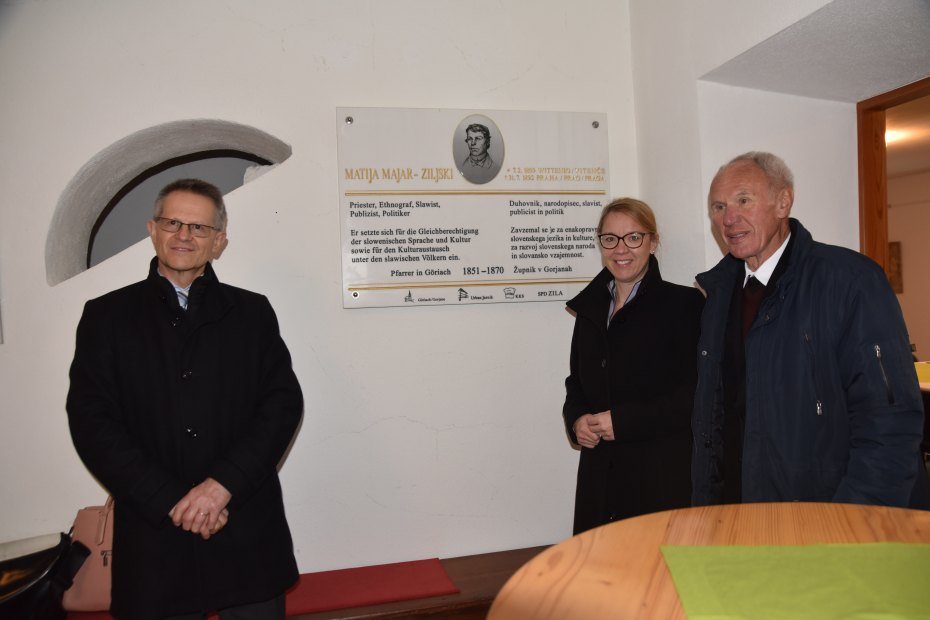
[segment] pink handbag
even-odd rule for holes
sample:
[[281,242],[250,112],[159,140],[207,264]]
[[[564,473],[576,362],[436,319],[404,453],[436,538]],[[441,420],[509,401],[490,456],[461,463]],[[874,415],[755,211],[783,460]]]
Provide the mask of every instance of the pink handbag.
[[111,594],[111,577],[114,503],[111,495],[103,506],[95,506],[83,508],[78,511],[72,530],[72,539],[80,542],[90,550],[90,554],[75,576],[72,586],[64,592],[62,605],[66,611],[105,611],[109,609]]

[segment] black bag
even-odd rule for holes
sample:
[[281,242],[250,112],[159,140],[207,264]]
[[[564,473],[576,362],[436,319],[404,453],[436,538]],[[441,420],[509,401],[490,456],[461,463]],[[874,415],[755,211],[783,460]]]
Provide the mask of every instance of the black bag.
[[[63,592],[70,587],[74,576],[89,554],[87,547],[77,541],[73,542],[67,535],[61,534],[56,546],[53,537],[45,537],[0,545],[0,620],[64,620],[67,616],[61,605]],[[37,544],[51,542],[54,546],[20,554],[21,550]]]

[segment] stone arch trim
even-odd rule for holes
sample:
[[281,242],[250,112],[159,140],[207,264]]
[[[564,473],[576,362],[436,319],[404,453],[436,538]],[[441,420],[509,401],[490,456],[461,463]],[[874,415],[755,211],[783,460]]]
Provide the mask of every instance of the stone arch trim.
[[168,160],[199,152],[223,150],[233,150],[256,155],[276,165],[289,158],[292,153],[291,147],[279,139],[254,127],[226,121],[207,119],[195,119],[170,122],[140,130],[110,145],[92,157],[75,175],[61,194],[50,224],[45,251],[47,282],[51,287],[87,270],[87,250],[95,223],[112,198],[124,187],[144,172]]

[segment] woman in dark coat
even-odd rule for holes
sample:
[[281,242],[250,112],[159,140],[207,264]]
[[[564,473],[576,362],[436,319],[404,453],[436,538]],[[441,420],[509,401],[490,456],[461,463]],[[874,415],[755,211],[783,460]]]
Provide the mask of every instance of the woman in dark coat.
[[660,241],[654,215],[648,204],[624,197],[604,207],[597,229],[604,269],[567,306],[576,316],[563,416],[571,440],[582,447],[577,478],[574,524],[575,534],[618,519],[690,505],[691,414],[696,380],[696,346],[704,297],[697,289],[663,282],[654,253]]

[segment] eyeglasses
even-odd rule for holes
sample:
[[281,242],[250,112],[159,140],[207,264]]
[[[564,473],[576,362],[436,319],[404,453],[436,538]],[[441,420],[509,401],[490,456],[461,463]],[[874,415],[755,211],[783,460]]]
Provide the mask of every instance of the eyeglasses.
[[172,233],[176,233],[180,230],[182,226],[187,226],[191,235],[195,237],[203,238],[207,237],[214,231],[219,231],[219,228],[203,224],[181,222],[180,220],[172,219],[161,217],[155,217],[154,220],[159,228],[164,231]]
[[615,249],[621,240],[629,249],[635,249],[642,246],[645,236],[653,233],[643,232],[631,232],[621,236],[609,233],[600,234],[596,235],[602,248],[607,249]]

